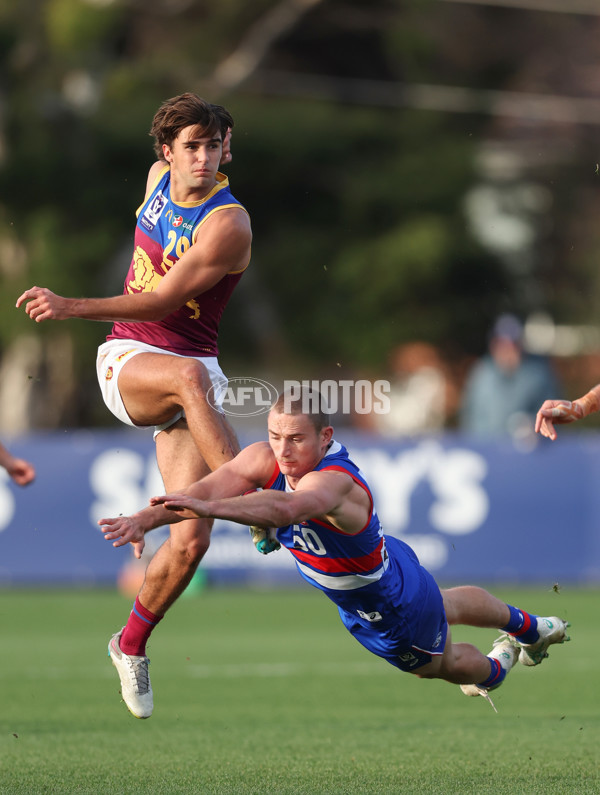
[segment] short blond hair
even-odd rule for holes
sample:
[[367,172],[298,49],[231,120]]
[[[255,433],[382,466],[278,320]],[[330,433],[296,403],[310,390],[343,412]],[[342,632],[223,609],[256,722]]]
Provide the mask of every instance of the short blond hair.
[[300,390],[299,394],[294,390],[288,390],[279,395],[271,407],[271,412],[295,416],[304,415],[308,417],[317,432],[330,425],[326,402],[322,394],[317,390],[304,385],[300,385]]

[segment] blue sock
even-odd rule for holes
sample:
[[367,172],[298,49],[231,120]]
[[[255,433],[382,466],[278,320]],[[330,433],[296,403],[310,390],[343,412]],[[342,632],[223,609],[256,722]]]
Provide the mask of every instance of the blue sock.
[[492,688],[497,686],[502,683],[502,682],[506,676],[507,672],[501,665],[499,661],[494,658],[488,657],[491,665],[491,672],[489,677],[484,681],[478,684],[479,687]]
[[501,628],[504,631],[518,639],[520,643],[530,644],[536,642],[539,638],[539,634],[537,628],[537,615],[528,613],[510,605],[507,605],[510,611],[510,618],[509,622],[506,626]]

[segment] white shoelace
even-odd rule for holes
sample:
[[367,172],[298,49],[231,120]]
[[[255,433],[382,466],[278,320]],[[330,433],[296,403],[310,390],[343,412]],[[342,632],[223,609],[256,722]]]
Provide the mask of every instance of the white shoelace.
[[129,659],[128,661],[131,678],[135,689],[138,695],[145,695],[149,690],[149,672],[148,670],[149,660],[146,659],[134,660]]

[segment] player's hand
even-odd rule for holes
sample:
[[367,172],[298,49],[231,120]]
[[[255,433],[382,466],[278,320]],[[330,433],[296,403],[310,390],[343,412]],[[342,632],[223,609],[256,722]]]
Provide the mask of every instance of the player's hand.
[[254,544],[258,552],[265,555],[282,548],[276,536],[276,528],[265,528],[257,526],[250,526],[250,533]]
[[98,522],[104,535],[105,540],[112,541],[114,547],[120,547],[130,543],[132,544],[135,557],[140,559],[145,545],[145,532],[140,522],[136,520],[135,516],[121,516],[116,518],[100,519]]
[[227,132],[223,141],[222,156],[220,161],[220,165],[226,165],[232,161],[231,144],[232,131],[230,127]]
[[172,511],[182,518],[206,517],[209,516],[203,501],[194,498],[180,493],[169,494],[157,496],[150,499],[150,504],[154,506],[161,505],[168,510]]
[[573,402],[561,400],[548,400],[543,403],[536,416],[535,427],[535,431],[552,440],[556,439],[557,435],[554,424],[567,424],[582,419],[584,415],[581,406],[575,401]]
[[17,458],[13,458],[10,464],[7,468],[7,472],[15,483],[20,486],[25,486],[32,482],[35,478],[35,469],[32,464],[22,459]]
[[16,307],[19,308],[25,303],[25,310],[29,317],[36,322],[41,322],[45,320],[61,320],[70,317],[67,311],[68,300],[51,292],[46,288],[42,288],[35,286],[21,294],[16,303]]

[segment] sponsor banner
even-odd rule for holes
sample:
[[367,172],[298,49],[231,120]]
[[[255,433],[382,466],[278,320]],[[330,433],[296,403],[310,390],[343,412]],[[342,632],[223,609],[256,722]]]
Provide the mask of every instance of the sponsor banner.
[[[593,434],[565,434],[555,444],[545,441],[523,450],[510,441],[479,443],[452,434],[394,442],[370,435],[341,432],[337,436],[345,444],[370,483],[384,531],[408,542],[441,585],[496,581],[528,584],[593,583],[600,582],[600,496],[596,487],[600,466],[600,438]],[[12,452],[35,463],[38,478],[30,487],[18,488],[0,469],[0,585],[23,583],[114,583],[132,558],[129,547],[116,549],[103,539],[96,520],[131,513],[146,505],[149,497],[163,492],[150,431],[76,431],[38,434],[22,439],[4,439]],[[210,583],[300,584],[300,578],[286,549],[264,556],[255,551],[247,527],[217,520],[210,549],[201,565]],[[147,560],[168,534],[168,528],[160,528],[147,536]],[[244,445],[262,438],[257,432],[240,440]]]

